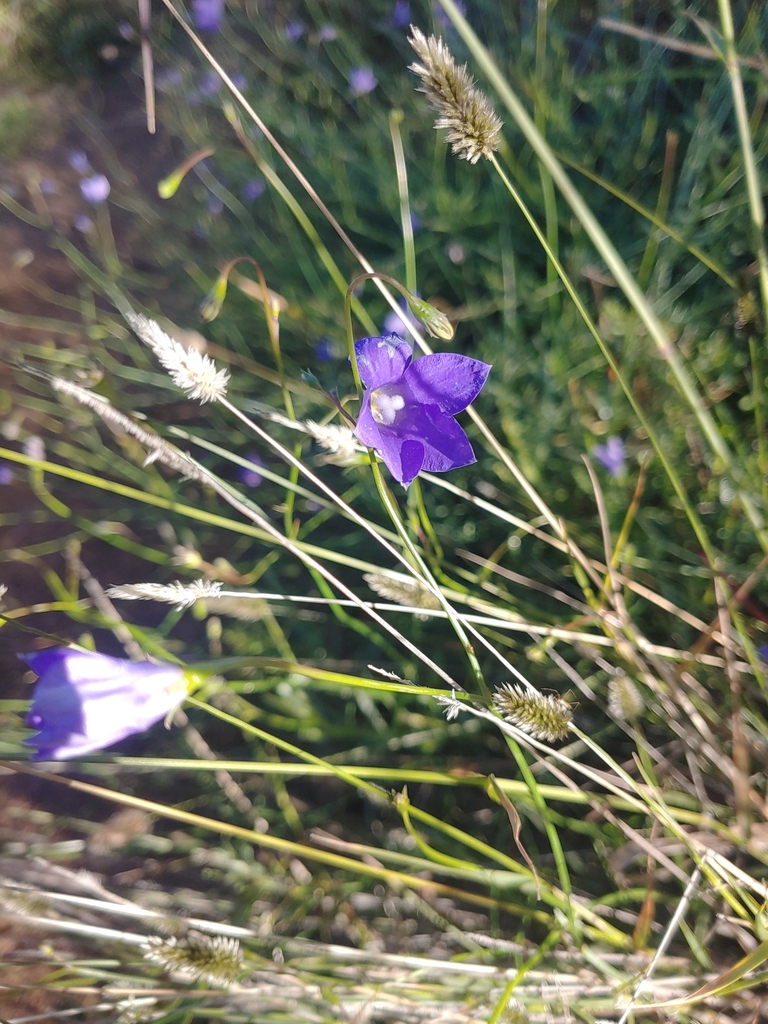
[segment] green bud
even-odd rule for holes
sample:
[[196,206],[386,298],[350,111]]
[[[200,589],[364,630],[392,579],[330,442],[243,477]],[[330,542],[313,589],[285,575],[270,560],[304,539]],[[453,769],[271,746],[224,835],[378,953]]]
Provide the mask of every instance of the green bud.
[[409,309],[422,323],[430,336],[444,340],[451,340],[454,335],[454,329],[446,316],[434,306],[410,293],[406,293],[406,299]]
[[201,304],[199,312],[200,317],[203,322],[209,322],[215,319],[218,315],[222,307],[227,291],[227,276],[222,274],[217,280],[213,288],[208,294]]
[[182,182],[184,175],[177,170],[158,183],[157,190],[159,197],[163,199],[169,199],[175,194]]

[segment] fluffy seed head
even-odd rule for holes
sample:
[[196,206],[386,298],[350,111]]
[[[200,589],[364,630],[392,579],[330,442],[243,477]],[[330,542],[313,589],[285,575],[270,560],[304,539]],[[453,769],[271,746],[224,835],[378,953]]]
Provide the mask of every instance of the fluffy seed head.
[[482,155],[489,159],[499,146],[499,134],[503,124],[496,114],[490,101],[476,86],[465,65],[458,66],[445,43],[433,35],[428,38],[416,27],[412,26],[409,42],[422,62],[410,65],[409,69],[419,76],[422,82],[418,90],[425,93],[440,116],[435,123],[435,129],[448,128],[446,142],[451,143],[453,152],[460,158],[476,163]]
[[130,584],[110,587],[107,592],[108,596],[114,599],[127,600],[150,600],[172,604],[179,610],[192,606],[198,600],[217,596],[222,587],[222,583],[208,580],[197,580],[189,584],[185,584],[178,581],[166,585],[149,583]]
[[184,938],[152,936],[143,945],[144,958],[160,965],[165,971],[181,971],[192,976],[196,980],[204,980],[219,987],[226,988],[236,981],[243,967],[243,959],[239,944],[236,939],[219,936],[211,936],[198,932],[191,931]]
[[308,419],[304,424],[307,433],[323,448],[331,454],[325,460],[338,465],[350,465],[359,461],[359,446],[350,428],[337,424],[319,424]]
[[644,708],[644,701],[633,680],[624,673],[611,677],[608,688],[608,705],[611,715],[617,719],[631,722],[639,718]]
[[[373,591],[386,599],[408,607],[413,607],[436,610],[442,606],[434,594],[416,582],[398,580],[376,573],[367,573],[362,577]],[[416,616],[421,619],[427,619],[429,616]]]
[[495,710],[509,723],[530,734],[533,738],[546,742],[551,742],[562,739],[567,735],[569,725],[573,717],[573,710],[570,704],[557,695],[547,695],[527,690],[513,684],[505,684],[496,691],[493,699]]
[[217,401],[225,397],[229,376],[228,370],[218,370],[209,357],[193,348],[188,349],[172,338],[154,321],[133,312],[127,312],[124,317],[141,340],[152,349],[175,383],[190,398],[198,400],[202,403]]

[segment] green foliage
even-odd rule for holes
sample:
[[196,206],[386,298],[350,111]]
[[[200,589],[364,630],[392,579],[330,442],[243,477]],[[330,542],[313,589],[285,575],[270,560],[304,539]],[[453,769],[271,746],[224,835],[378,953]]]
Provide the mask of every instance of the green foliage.
[[[720,62],[584,24],[579,6],[472,4],[471,23],[618,250],[670,341],[666,355],[591,240],[589,230],[490,89],[505,126],[497,160],[521,200],[516,203],[492,163],[453,160],[407,67],[414,57],[387,4],[309,3],[298,41],[285,34],[296,10],[230,2],[222,32],[205,43],[375,270],[403,281],[410,261],[399,223],[406,196],[392,151],[390,111],[399,109],[419,293],[457,327],[449,348],[494,364],[469,428],[479,463],[389,495],[361,452],[333,450],[328,429],[357,411],[344,320],[344,290],[362,267],[246,110],[238,107],[167,12],[155,11],[158,121],[177,143],[157,179],[175,181],[173,161],[214,149],[150,203],[93,127],[93,166],[109,173],[114,191],[81,244],[57,229],[52,237],[80,276],[79,293],[60,299],[76,323],[64,348],[29,340],[42,322],[17,315],[13,355],[46,372],[93,383],[101,396],[201,462],[200,478],[146,464],[139,431],[111,433],[95,410],[54,395],[44,379],[19,369],[7,459],[28,476],[36,511],[59,531],[27,552],[66,619],[58,632],[103,650],[117,607],[140,651],[205,664],[227,681],[209,680],[188,708],[189,724],[137,741],[131,752],[77,765],[113,785],[115,797],[168,819],[156,831],[168,864],[208,866],[195,885],[223,893],[220,917],[244,926],[245,981],[279,952],[308,987],[320,972],[327,1002],[349,999],[331,958],[315,965],[277,935],[351,945],[444,959],[449,936],[463,951],[451,962],[499,968],[488,983],[469,972],[457,1002],[466,1020],[545,1019],[556,1002],[541,997],[541,970],[592,972],[570,1002],[588,1020],[614,1013],[621,990],[631,992],[682,899],[683,930],[659,971],[665,979],[709,965],[717,916],[733,915],[758,935],[765,853],[746,836],[765,799],[765,680],[754,649],[766,642],[765,538],[757,523],[766,513],[765,357],[756,232],[730,81]],[[189,404],[113,310],[128,305],[190,329],[181,333],[231,372],[227,406]],[[188,603],[105,604],[103,585],[219,580],[224,592]],[[57,74],[74,67],[121,15],[81,5],[63,31]],[[768,151],[761,73],[747,64],[742,70],[757,165]],[[389,308],[370,282],[355,299],[355,335],[382,328]],[[738,49],[749,58],[765,48],[765,18],[745,4]],[[610,436],[623,439],[627,470],[613,475],[587,456]],[[452,27],[442,34],[485,92],[487,69]],[[44,431],[51,461],[44,474],[13,443]],[[368,95],[352,97],[347,75],[369,65],[379,83]],[[19,706],[2,707],[2,750],[12,752]],[[400,902],[369,920],[359,908],[391,891]],[[221,287],[221,269],[240,255],[257,261],[264,280],[243,261]],[[63,9],[39,5],[29,18],[35,32]],[[672,12],[669,34],[694,40],[690,21]],[[529,226],[526,210],[540,227],[567,285]],[[439,21],[414,4],[413,21],[428,34]],[[428,997],[452,1003],[445,976]],[[214,289],[207,311],[204,329],[194,313]],[[671,352],[695,386],[687,393]],[[544,744],[567,732],[567,748]],[[587,991],[608,984],[608,1001]]]

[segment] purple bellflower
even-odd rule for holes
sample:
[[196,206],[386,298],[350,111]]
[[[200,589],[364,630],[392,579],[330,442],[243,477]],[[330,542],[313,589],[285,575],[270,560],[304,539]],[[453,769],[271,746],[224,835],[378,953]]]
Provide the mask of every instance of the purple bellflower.
[[200,31],[215,33],[221,30],[224,14],[224,0],[193,0],[192,9],[192,19],[196,28]]
[[68,155],[68,162],[71,168],[82,176],[87,175],[91,169],[88,158],[85,152],[81,150],[71,151]]
[[32,760],[60,760],[76,757],[108,747],[130,735],[144,731],[174,710],[188,693],[188,681],[182,669],[173,665],[161,665],[117,659],[100,654],[59,647],[21,656],[39,677],[35,688],[31,710],[25,721],[39,732],[24,742],[34,748]]
[[348,77],[352,97],[357,97],[368,94],[376,88],[378,81],[370,68],[364,67],[359,67],[351,70]]
[[595,445],[592,451],[593,457],[604,466],[613,477],[624,476],[626,469],[624,444],[619,436],[610,436],[604,445]]
[[264,467],[264,463],[258,454],[252,453],[247,456],[247,460],[256,468],[252,469],[240,467],[238,473],[240,479],[243,484],[248,487],[257,487],[262,483],[264,478],[256,469]]
[[111,188],[109,181],[103,174],[96,174],[90,177],[82,179],[79,184],[81,194],[86,201],[93,204],[98,204],[104,202],[110,194]]
[[410,4],[407,0],[397,0],[394,6],[391,16],[391,23],[394,27],[401,28],[409,26],[412,20]]
[[453,417],[468,407],[483,387],[491,368],[489,364],[455,353],[432,354],[413,361],[412,347],[395,333],[379,337],[369,337],[356,342],[355,349],[360,377],[366,389],[354,433],[363,444],[374,449],[396,479],[407,488],[420,471],[443,472],[474,463],[476,459],[468,438]]
[[304,33],[304,24],[300,21],[296,20],[289,23],[285,29],[285,35],[288,40],[293,43],[297,43]]

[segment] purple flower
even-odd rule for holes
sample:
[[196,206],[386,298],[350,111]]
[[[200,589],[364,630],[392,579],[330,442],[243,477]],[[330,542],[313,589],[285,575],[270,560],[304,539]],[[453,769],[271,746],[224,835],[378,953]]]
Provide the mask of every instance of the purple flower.
[[6,464],[0,464],[0,485],[8,485],[12,483],[14,479],[14,475],[12,469]]
[[403,312],[396,312],[392,310],[389,312],[384,322],[384,330],[385,334],[395,334],[402,338],[407,338],[408,334],[408,325],[412,326],[419,330],[420,326],[415,317],[410,313],[404,298],[401,298],[400,303]]
[[359,67],[351,70],[348,77],[350,85],[350,89],[352,97],[358,97],[369,93],[376,88],[378,82],[370,68],[364,67]]
[[762,659],[768,663],[768,645],[765,645],[758,648],[757,652]]
[[354,432],[363,444],[375,450],[397,481],[407,487],[420,471],[443,472],[476,462],[469,439],[453,417],[466,408],[480,392],[491,369],[490,365],[475,359],[453,353],[432,354],[412,362],[412,348],[395,333],[381,337],[369,337],[356,342],[355,348],[361,380],[366,388],[359,417]]
[[210,97],[216,94],[221,87],[221,80],[218,74],[214,71],[208,71],[203,77],[200,83],[199,91],[202,96]]
[[[254,470],[248,469],[244,467],[240,467],[238,475],[241,481],[245,486],[252,487],[258,487],[264,479],[262,475]],[[264,463],[257,454],[251,454],[247,456],[248,462],[258,467],[263,467]]]
[[136,33],[132,25],[128,22],[123,21],[118,24],[118,31],[120,35],[124,40],[129,41],[133,39],[136,35]]
[[321,362],[329,362],[338,357],[337,349],[333,341],[326,337],[322,337],[317,340],[314,346],[315,357]]
[[304,32],[304,26],[302,22],[297,20],[291,22],[286,26],[285,31],[286,38],[291,42],[296,43],[300,39]]
[[338,35],[337,29],[331,24],[325,24],[321,26],[319,34],[321,41],[326,42],[334,41]]
[[[446,30],[453,29],[453,24],[441,6],[437,3],[433,3],[433,8],[435,16],[437,19]],[[459,12],[462,16],[466,16],[466,7],[462,0],[455,0],[456,6]]]
[[71,151],[68,156],[68,162],[71,168],[81,175],[87,175],[91,169],[87,155],[81,150]]
[[111,188],[110,184],[106,176],[100,174],[96,174],[90,177],[80,180],[80,191],[84,199],[93,204],[98,204],[104,202],[110,194]]
[[192,9],[192,19],[196,28],[200,31],[215,33],[220,31],[224,15],[224,0],[193,0]]
[[32,760],[58,760],[76,757],[108,747],[130,735],[144,731],[171,712],[183,699],[189,687],[183,670],[174,665],[156,665],[145,662],[131,662],[94,653],[59,647],[24,655],[23,659],[39,675],[27,724],[38,730],[37,734],[24,742],[35,749]]
[[48,178],[42,178],[39,182],[39,187],[41,192],[46,195],[55,194],[58,192],[58,184],[54,179]]
[[259,178],[253,178],[244,183],[240,191],[241,197],[244,201],[253,201],[259,198],[264,192],[266,187],[264,181]]
[[391,17],[391,24],[395,27],[400,28],[409,26],[412,20],[410,4],[407,0],[397,0],[394,7]]
[[207,205],[209,213],[213,216],[217,216],[221,214],[224,208],[224,203],[220,198],[212,193],[209,193],[207,199]]
[[626,469],[624,444],[618,436],[610,436],[604,445],[595,445],[592,451],[593,456],[606,468],[611,475],[615,477],[624,475]]
[[74,217],[73,224],[77,230],[84,234],[90,233],[94,228],[94,224],[91,218],[83,214],[79,214]]

